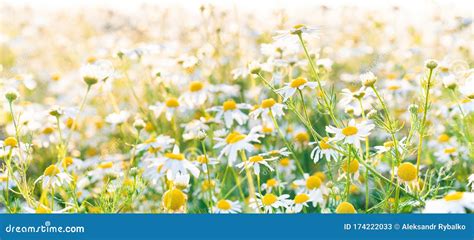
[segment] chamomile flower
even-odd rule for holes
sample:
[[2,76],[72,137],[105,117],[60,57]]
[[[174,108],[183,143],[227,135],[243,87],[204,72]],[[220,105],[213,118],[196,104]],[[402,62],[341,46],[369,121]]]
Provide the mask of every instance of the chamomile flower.
[[147,140],[143,143],[137,145],[136,149],[138,150],[136,151],[148,151],[152,153],[160,152],[164,151],[168,149],[175,143],[174,139],[168,136],[164,135],[160,135],[157,137],[152,137]]
[[444,163],[445,163],[456,158],[458,156],[459,152],[459,151],[455,146],[451,146],[447,145],[449,146],[445,146],[435,152],[434,155],[439,162]]
[[215,202],[213,209],[212,208],[213,213],[218,213],[222,214],[231,213],[239,213],[242,211],[241,208],[240,203],[237,201],[232,201],[225,199],[220,199],[219,201]]
[[106,122],[111,124],[113,129],[114,128],[117,126],[127,121],[130,116],[129,112],[125,111],[121,111],[118,113],[112,113],[107,116],[105,120]]
[[189,171],[194,177],[198,177],[200,172],[198,168],[188,160],[186,158],[184,154],[180,153],[179,146],[175,145],[172,152],[165,153],[165,154],[154,159],[152,159],[152,164],[148,167],[155,168],[161,166],[160,172],[166,173],[167,179],[174,180],[178,174],[184,174]]
[[159,117],[164,113],[167,120],[171,121],[174,115],[183,110],[181,105],[178,99],[173,97],[169,97],[165,102],[158,102],[154,105],[150,106],[149,109],[153,111],[155,115],[155,116]]
[[285,183],[278,180],[274,178],[270,178],[263,184],[262,184],[261,188],[267,192],[272,192],[272,191],[274,188],[283,187]]
[[72,180],[71,176],[67,173],[61,172],[60,168],[55,165],[51,165],[45,169],[42,176],[39,177],[35,182],[35,184],[40,181],[42,182],[42,188],[45,190],[49,188],[53,188],[53,189],[69,184]]
[[360,123],[356,123],[354,119],[349,121],[347,126],[343,128],[338,128],[331,126],[326,126],[326,131],[336,135],[329,141],[342,141],[346,144],[353,144],[356,148],[360,147],[360,141],[365,141],[365,138],[369,136],[371,131],[375,126],[375,125],[368,122],[364,121]]
[[195,119],[186,124],[183,124],[184,128],[183,139],[188,140],[195,139],[199,139],[209,130],[209,126],[207,124],[205,119],[203,118],[199,118],[201,119]]
[[188,90],[182,94],[179,98],[180,102],[184,102],[186,104],[190,107],[193,107],[200,106],[205,103],[205,102],[208,98],[208,90],[205,84],[201,81],[192,81],[189,85]]
[[260,116],[266,121],[272,121],[270,113],[271,115],[272,113],[273,117],[278,118],[282,116],[284,116],[284,114],[283,110],[286,109],[286,105],[278,103],[272,98],[268,98],[268,99],[263,100],[259,106],[252,111],[251,111],[249,115],[253,118],[256,119],[260,117]]
[[330,141],[329,137],[325,137],[318,142],[310,142],[309,145],[312,145],[317,144],[314,148],[311,153],[311,158],[313,159],[314,163],[316,163],[321,159],[324,157],[327,161],[331,161],[332,160],[336,161],[340,154],[336,151],[335,147],[331,146],[329,142]]
[[319,28],[311,27],[309,27],[303,24],[298,24],[287,30],[282,30],[276,31],[276,35],[272,38],[276,41],[287,41],[292,39],[297,40],[297,35],[302,35],[303,39],[311,38],[315,38],[319,37],[319,32],[320,32]]
[[258,210],[259,209],[263,210],[264,213],[271,213],[280,211],[279,208],[283,208],[285,209],[291,205],[292,201],[287,198],[291,197],[287,194],[285,194],[278,196],[276,195],[271,193],[267,193],[263,195],[256,193],[256,199],[251,199],[250,202],[251,200],[250,206],[254,209]]
[[297,77],[299,78],[293,79],[290,83],[286,83],[284,87],[277,90],[276,92],[282,95],[284,99],[282,100],[285,102],[297,92],[295,91],[300,91],[307,87],[308,88],[312,89],[316,88],[318,84],[315,82],[311,82],[306,79],[302,77]]
[[236,167],[243,169],[241,170],[242,172],[245,168],[249,168],[253,167],[254,171],[255,174],[259,176],[260,172],[261,165],[266,166],[270,171],[274,171],[274,169],[270,166],[268,162],[271,161],[277,160],[279,158],[275,157],[265,158],[264,157],[260,155],[256,155],[248,158],[248,160],[244,162],[242,162],[236,165]]
[[294,170],[295,172],[296,166],[293,160],[289,159],[288,157],[284,157],[278,161],[277,167],[277,171],[282,175],[284,179],[290,179],[294,176],[293,175]]
[[337,206],[336,211],[336,213],[339,214],[353,214],[357,213],[357,212],[354,207],[350,202],[342,202]]
[[103,60],[99,60],[101,61],[96,61],[93,63],[89,63],[81,67],[80,72],[83,79],[86,83],[88,85],[93,85],[99,82],[100,81],[105,81],[113,72],[114,71],[112,63],[109,61]]
[[167,210],[173,212],[183,212],[187,201],[187,195],[179,189],[177,188],[172,188],[164,193],[162,199],[162,206]]
[[308,194],[304,193],[296,194],[292,202],[292,212],[297,213],[301,212],[302,211],[304,207],[308,207],[308,202],[310,201],[310,197]]
[[312,203],[315,208],[318,204],[321,206],[325,206],[325,201],[322,195],[326,193],[326,189],[323,184],[323,181],[320,176],[314,175],[310,175],[306,173],[303,175],[304,179],[295,180],[294,183],[298,188],[297,191],[298,194],[305,193],[309,197],[308,201],[312,202]]
[[418,176],[417,168],[412,163],[408,162],[404,162],[399,165],[395,170],[397,173],[398,179],[403,183],[410,189],[415,189],[419,188],[419,184],[417,180]]
[[229,128],[231,127],[234,121],[237,122],[238,125],[242,125],[247,122],[248,118],[247,114],[243,113],[241,110],[251,109],[251,105],[245,103],[241,103],[237,104],[234,100],[231,99],[226,101],[221,105],[223,106],[215,106],[207,110],[213,112],[217,112],[215,118],[221,120],[219,119],[223,119],[226,127]]
[[256,131],[251,131],[248,135],[235,131],[230,133],[224,138],[216,138],[216,141],[218,141],[214,147],[215,149],[222,148],[221,152],[218,157],[219,159],[224,156],[228,156],[228,165],[233,167],[234,162],[237,160],[238,152],[244,150],[250,152],[254,150],[254,145],[251,143],[259,143],[260,141],[258,139],[263,136],[254,132]]
[[466,213],[466,210],[469,210],[470,212],[474,211],[474,192],[451,192],[441,199],[431,200],[426,201],[426,204],[422,212],[425,213]]

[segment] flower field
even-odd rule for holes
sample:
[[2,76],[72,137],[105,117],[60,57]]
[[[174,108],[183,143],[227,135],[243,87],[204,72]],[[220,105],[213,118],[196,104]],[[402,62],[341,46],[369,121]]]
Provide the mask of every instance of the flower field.
[[472,5],[469,1],[421,1],[417,3],[365,5],[318,3],[285,1],[270,8],[270,2],[199,3],[161,4],[147,1],[120,8],[112,4],[46,7],[16,4],[6,1],[0,5],[0,213],[383,213],[470,213],[474,211],[474,40]]

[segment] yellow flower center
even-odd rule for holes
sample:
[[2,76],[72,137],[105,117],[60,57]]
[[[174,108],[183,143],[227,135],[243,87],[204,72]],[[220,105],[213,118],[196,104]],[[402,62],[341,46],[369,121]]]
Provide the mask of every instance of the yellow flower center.
[[263,161],[263,157],[262,157],[258,155],[254,156],[253,156],[249,158],[249,161],[252,162],[256,163],[257,162]]
[[445,154],[452,154],[456,152],[456,148],[454,147],[448,147],[450,148],[446,148],[444,151]]
[[438,137],[438,141],[442,143],[448,142],[450,139],[450,137],[446,134],[442,134]]
[[47,127],[43,129],[42,133],[46,135],[51,135],[49,134],[53,133],[54,129],[51,127]]
[[392,148],[394,146],[394,142],[392,141],[388,141],[386,142],[382,145],[386,148]]
[[8,176],[6,175],[0,175],[0,182],[6,182],[8,180]]
[[290,163],[290,162],[289,158],[285,158],[281,159],[279,163],[280,163],[280,165],[285,167],[289,165]]
[[270,133],[274,130],[270,127],[264,126],[262,129],[263,133]]
[[301,133],[297,133],[295,136],[295,140],[301,143],[304,142],[305,142],[309,141],[309,137],[308,133],[304,132],[299,132]]
[[215,182],[211,180],[212,181],[206,180],[204,181],[203,182],[201,186],[202,190],[203,191],[207,191],[210,187],[212,190],[215,186]]
[[202,164],[205,164],[209,163],[209,159],[204,155],[201,155],[197,157],[197,161]]
[[184,154],[167,153],[166,153],[165,152],[165,157],[171,159],[175,160],[179,160],[180,161],[185,159]]
[[387,87],[389,89],[387,90],[395,91],[401,88],[400,87],[399,85],[391,85]]
[[290,86],[293,88],[297,88],[305,84],[306,82],[307,84],[307,80],[305,78],[299,77],[291,81]]
[[270,187],[275,187],[277,184],[278,183],[276,179],[272,178],[270,180],[269,178],[266,182],[267,186]]
[[266,206],[269,206],[276,202],[278,200],[276,195],[269,193],[268,193],[264,195],[262,199],[262,204]]
[[4,144],[5,146],[16,147],[17,145],[17,141],[16,139],[12,137],[9,137],[4,140]]
[[268,98],[270,99],[266,99],[262,101],[261,106],[263,108],[269,108],[273,107],[276,103],[276,101],[272,98]]
[[399,166],[398,171],[397,173],[400,178],[401,179],[405,181],[412,181],[416,179],[417,175],[417,170],[415,166],[411,163],[408,162],[404,163],[403,163]]
[[357,171],[359,168],[359,163],[357,159],[352,159],[349,164],[349,166],[346,161],[342,167],[343,171],[346,172],[353,173],[357,172]]
[[235,110],[237,107],[237,105],[234,100],[228,100],[224,102],[223,105],[223,110],[226,111],[231,110]]
[[223,199],[217,202],[217,207],[222,210],[227,210],[231,209],[231,205],[229,201]]
[[315,176],[319,178],[320,178],[321,181],[324,182],[326,178],[326,175],[322,172],[319,171],[319,172],[314,173],[313,176]]
[[67,128],[71,129],[73,127],[74,123],[74,119],[69,117],[68,119],[67,117],[66,123],[65,123],[67,127]]
[[41,203],[35,210],[35,213],[40,214],[45,214],[52,213],[52,210],[47,207],[42,205]]
[[229,144],[233,144],[238,142],[244,139],[245,139],[246,135],[240,133],[235,131],[235,132],[230,133],[226,138],[225,141]]
[[65,157],[62,163],[63,163],[63,166],[67,168],[69,166],[73,163],[74,159],[73,161],[73,158],[68,156],[69,157]]
[[316,189],[320,187],[322,182],[320,178],[316,176],[311,176],[307,178],[306,183],[306,187],[309,191],[310,190]]
[[307,202],[309,200],[309,196],[307,194],[303,193],[301,194],[299,194],[295,196],[294,200],[295,204],[301,204]]
[[113,162],[109,161],[105,162],[103,162],[99,164],[99,168],[103,169],[107,169],[113,167]]
[[197,81],[192,81],[194,82],[191,82],[189,86],[189,90],[192,92],[196,92],[199,91],[203,88],[203,84],[201,82]]
[[351,136],[357,134],[358,130],[357,127],[353,126],[347,126],[349,127],[344,127],[346,128],[342,129],[342,133],[346,136]]
[[341,214],[352,214],[356,213],[356,211],[354,207],[351,203],[347,202],[341,202],[336,209],[336,213]]
[[181,209],[179,208],[183,207],[186,201],[186,196],[181,190],[174,188],[175,189],[168,190],[163,196],[163,205],[166,209],[175,211]]
[[323,150],[330,149],[331,147],[331,146],[329,143],[328,145],[329,137],[324,137],[319,143],[320,148]]
[[462,192],[455,192],[447,194],[444,198],[446,201],[454,201],[462,199],[464,193]]
[[292,28],[297,29],[304,27],[306,26],[303,24],[298,24],[296,25]]
[[43,174],[45,176],[55,176],[60,173],[60,172],[59,168],[55,165],[50,165],[50,166],[46,168]]
[[165,103],[165,105],[169,108],[175,108],[179,107],[180,104],[179,103],[177,99],[175,98],[169,98]]

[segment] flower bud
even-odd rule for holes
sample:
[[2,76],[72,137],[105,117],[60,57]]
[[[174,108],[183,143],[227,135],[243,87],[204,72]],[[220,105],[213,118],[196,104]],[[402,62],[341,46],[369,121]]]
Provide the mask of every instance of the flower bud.
[[360,75],[360,79],[362,83],[363,86],[368,87],[372,87],[375,83],[377,81],[377,77],[371,72],[368,72]]
[[146,127],[146,124],[143,119],[139,118],[136,118],[133,124],[133,126],[137,131],[141,131],[142,129]]
[[64,112],[59,106],[55,106],[51,108],[49,112],[50,115],[55,117],[59,117],[64,114]]
[[11,89],[9,90],[5,93],[5,97],[9,102],[13,102],[14,101],[18,98],[19,94],[15,89]]
[[413,114],[417,114],[419,110],[419,106],[415,104],[411,104],[408,108],[409,111]]
[[425,64],[426,67],[431,70],[436,68],[438,66],[438,62],[437,61],[433,59],[430,59],[426,61]]

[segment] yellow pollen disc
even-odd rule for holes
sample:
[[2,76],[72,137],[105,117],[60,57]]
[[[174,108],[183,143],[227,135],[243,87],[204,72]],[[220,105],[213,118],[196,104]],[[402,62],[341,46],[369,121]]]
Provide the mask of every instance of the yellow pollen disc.
[[306,183],[306,188],[310,190],[316,189],[320,187],[322,182],[320,178],[316,176],[311,176],[307,178]]
[[181,209],[179,208],[183,207],[186,201],[186,196],[181,190],[177,189],[171,189],[166,192],[163,196],[163,205],[166,209],[175,211]]
[[446,134],[442,134],[438,137],[438,141],[442,143],[448,142],[450,139],[450,137]]
[[276,195],[269,193],[268,193],[264,195],[262,199],[262,204],[266,206],[269,206],[276,202],[278,200]]
[[224,102],[223,105],[223,110],[226,111],[231,110],[235,110],[237,107],[237,105],[234,100],[228,100]]
[[48,135],[52,133],[53,133],[54,129],[50,127],[47,127],[43,129],[42,133],[46,135]]
[[303,24],[298,24],[296,25],[292,28],[297,29],[304,27],[306,26]]
[[261,106],[263,108],[269,108],[273,107],[276,103],[276,101],[272,98],[268,98],[270,99],[266,99],[262,101]]
[[55,176],[60,173],[60,172],[59,168],[55,165],[50,165],[50,166],[46,168],[43,174],[45,176]]
[[402,163],[398,168],[398,169],[397,173],[400,178],[401,179],[405,181],[412,181],[416,179],[417,175],[417,170],[415,166],[411,163],[407,162],[406,163]]
[[229,201],[222,199],[223,200],[219,200],[217,203],[217,207],[222,210],[227,210],[231,209],[231,205]]
[[392,141],[388,141],[386,142],[382,145],[386,148],[392,148],[394,146],[394,142]]
[[264,134],[265,133],[272,133],[273,129],[270,127],[264,126],[262,130]]
[[301,204],[307,202],[309,200],[309,196],[307,194],[301,193],[303,194],[299,194],[295,196],[294,201],[297,204]]
[[444,151],[444,153],[448,154],[452,154],[456,152],[456,148],[452,147],[448,148],[447,147]]
[[315,176],[319,178],[320,178],[320,179],[323,183],[326,179],[326,176],[323,172],[319,171],[313,174],[313,176]]
[[336,213],[341,214],[352,214],[356,213],[356,211],[354,207],[351,203],[347,202],[341,202],[336,209]]
[[167,153],[164,154],[166,158],[172,159],[174,160],[178,160],[180,161],[185,159],[184,154]]
[[293,88],[297,88],[305,84],[306,82],[307,84],[307,80],[304,78],[300,77],[298,78],[297,78],[291,81],[290,86]]
[[47,208],[49,207],[44,206],[41,204],[35,209],[35,213],[39,214],[43,214],[52,213],[51,209]]
[[213,189],[215,186],[215,182],[211,180],[212,181],[207,180],[203,181],[203,182],[201,186],[202,190],[205,191],[209,189],[209,188]]
[[197,161],[200,163],[204,164],[209,163],[209,162],[208,158],[204,155],[201,155],[197,157]]
[[233,144],[238,142],[244,139],[245,139],[246,135],[242,134],[238,132],[233,132],[231,133],[226,137],[225,142],[229,144]]
[[356,185],[352,184],[350,187],[350,190],[349,190],[351,194],[357,193],[359,190],[359,189]]
[[65,123],[68,128],[71,129],[73,127],[74,121],[73,119],[69,117],[68,119],[67,117],[66,123]]
[[107,169],[112,167],[113,166],[113,162],[109,161],[107,162],[103,162],[99,164],[99,168],[103,169]]
[[6,175],[0,175],[0,182],[6,182],[8,180],[8,176]]
[[146,144],[147,144],[155,142],[156,139],[153,137],[151,137],[143,142]]
[[68,156],[69,157],[65,157],[63,161],[63,166],[66,167],[70,166],[73,162],[74,161],[73,158]]
[[59,73],[55,73],[51,75],[51,79],[54,81],[56,81],[60,80],[61,76]]
[[275,187],[278,183],[276,179],[272,178],[273,179],[268,179],[266,182],[267,186],[270,187]]
[[16,139],[12,137],[9,137],[4,140],[4,144],[5,146],[16,147],[18,143]]
[[387,87],[388,90],[395,91],[401,88],[400,87],[399,85],[391,85]]
[[189,86],[189,90],[192,92],[196,92],[199,91],[203,88],[203,84],[201,82],[197,81],[192,81],[194,82],[191,82]]
[[258,155],[254,156],[253,156],[249,158],[249,161],[252,162],[258,162],[263,161],[263,157],[262,157]]
[[342,167],[343,171],[345,172],[349,171],[349,173],[353,173],[357,172],[357,171],[359,168],[359,163],[357,159],[353,159],[350,161],[349,168],[346,161]]
[[299,142],[305,142],[309,141],[309,137],[308,133],[304,132],[301,132],[295,135],[295,140]]
[[342,129],[342,133],[346,136],[351,136],[357,134],[358,130],[357,127],[353,126],[347,126],[349,127],[344,127],[346,128]]
[[285,158],[281,159],[279,163],[280,163],[280,165],[285,167],[289,165],[290,163],[290,162],[289,158]]
[[175,98],[169,98],[165,103],[165,105],[169,108],[175,108],[179,107],[180,104],[179,103],[177,99]]
[[446,201],[454,201],[462,199],[464,193],[462,192],[455,192],[447,194],[444,198]]
[[320,148],[323,150],[330,149],[331,147],[331,146],[329,143],[328,145],[329,137],[324,137],[319,143]]

